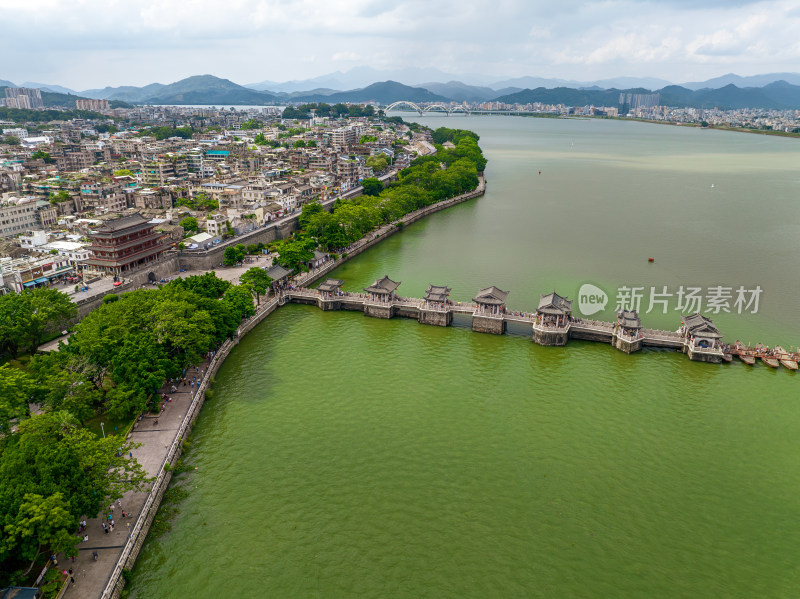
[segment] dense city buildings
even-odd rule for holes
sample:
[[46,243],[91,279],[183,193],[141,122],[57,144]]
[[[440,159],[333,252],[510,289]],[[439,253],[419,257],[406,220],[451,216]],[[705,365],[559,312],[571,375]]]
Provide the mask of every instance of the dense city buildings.
[[[1,121],[4,143],[0,145],[0,237],[8,241],[0,246],[0,255],[13,259],[59,256],[77,272],[106,276],[126,274],[160,259],[165,253],[198,252],[222,243],[235,243],[238,238],[277,219],[297,212],[306,204],[352,194],[363,179],[388,174],[408,164],[413,156],[434,151],[429,139],[413,133],[405,124],[386,121],[380,116],[284,118],[277,108],[231,109],[149,106],[110,110],[106,101],[78,101],[77,108],[102,112],[96,119],[74,118],[74,113],[50,122]],[[0,286],[0,293],[14,290],[7,284]],[[15,87],[14,98],[26,95]]]

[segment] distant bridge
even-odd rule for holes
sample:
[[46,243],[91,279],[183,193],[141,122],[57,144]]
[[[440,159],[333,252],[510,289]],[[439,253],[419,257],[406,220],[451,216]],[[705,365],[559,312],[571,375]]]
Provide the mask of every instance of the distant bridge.
[[439,103],[421,106],[413,102],[402,100],[393,103],[386,107],[385,111],[393,110],[401,106],[405,106],[417,112],[422,116],[427,112],[442,112],[449,116],[456,112],[461,112],[469,116],[470,111],[462,106],[449,107]]

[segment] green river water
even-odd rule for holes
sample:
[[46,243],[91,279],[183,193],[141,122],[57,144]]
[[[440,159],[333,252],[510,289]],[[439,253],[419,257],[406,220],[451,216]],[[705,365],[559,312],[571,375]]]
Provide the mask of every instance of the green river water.
[[[441,598],[446,597],[797,597],[800,591],[797,547],[800,543],[800,376],[782,369],[695,363],[675,352],[649,350],[628,356],[604,344],[572,342],[565,348],[537,347],[521,327],[502,337],[470,332],[467,320],[445,329],[402,319],[385,321],[302,306],[286,306],[244,338],[218,374],[214,396],[201,411],[187,458],[196,469],[182,482],[190,492],[170,533],[145,543],[130,588],[133,597]],[[348,290],[358,290],[385,274],[401,282],[401,294],[421,297],[429,283],[450,285],[456,300],[469,300],[479,288],[494,285],[510,290],[509,309],[535,309],[539,294],[554,290],[574,298],[582,283],[592,282],[612,296],[602,318],[612,319],[617,286],[761,286],[759,313],[711,315],[728,340],[800,345],[800,283],[796,261],[799,234],[800,144],[799,140],[616,121],[430,116],[420,122],[475,129],[488,160],[486,195],[418,222],[335,271]],[[681,319],[672,299],[668,314],[641,312],[645,327],[676,329]]]

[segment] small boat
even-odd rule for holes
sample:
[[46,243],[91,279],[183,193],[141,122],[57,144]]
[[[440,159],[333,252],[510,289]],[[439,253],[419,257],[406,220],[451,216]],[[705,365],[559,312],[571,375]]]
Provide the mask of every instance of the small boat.
[[798,363],[794,356],[788,353],[785,349],[780,346],[775,346],[775,355],[779,361],[781,365],[788,369],[793,370],[798,370]]
[[654,258],[650,257],[649,259],[648,257],[648,262],[651,263],[653,263],[655,261]]
[[767,365],[772,368],[777,368],[780,366],[780,362],[775,358],[771,356],[767,355],[761,355],[761,360]]
[[749,365],[754,365],[756,360],[753,350],[746,346],[741,342],[737,341],[734,347],[734,351],[738,356],[740,360]]
[[761,360],[767,365],[772,368],[777,368],[780,366],[780,362],[773,355],[769,348],[759,343],[756,346],[757,353]]
[[730,353],[723,353],[723,359],[724,361],[729,363],[732,362],[733,358],[732,354]]

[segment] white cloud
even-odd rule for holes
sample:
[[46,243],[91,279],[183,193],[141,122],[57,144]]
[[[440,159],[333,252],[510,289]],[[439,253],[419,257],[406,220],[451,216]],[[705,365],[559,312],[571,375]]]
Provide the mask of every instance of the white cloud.
[[587,79],[635,74],[661,77],[678,82],[735,70],[741,74],[796,69],[800,61],[800,11],[795,0],[577,0],[571,3],[536,0],[496,0],[492,3],[449,0],[327,0],[137,0],[38,0],[31,2],[0,0],[3,28],[0,51],[4,58],[0,78],[15,80],[47,80],[76,88],[167,81],[206,71],[237,81],[296,79],[319,75],[350,65],[368,65],[376,68],[433,67],[456,73],[482,73],[499,78],[526,75]]

